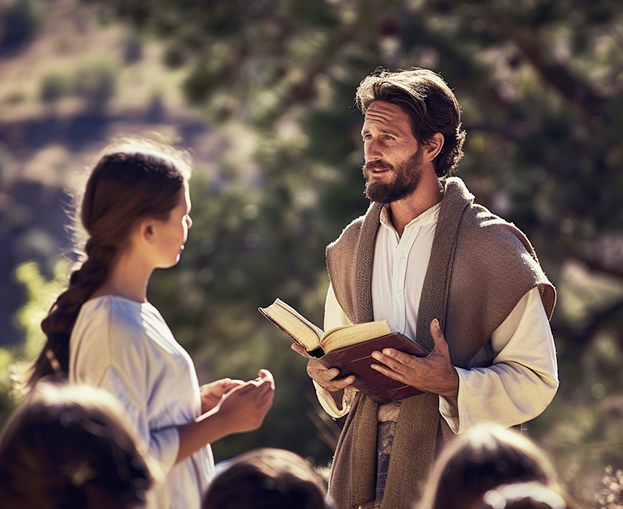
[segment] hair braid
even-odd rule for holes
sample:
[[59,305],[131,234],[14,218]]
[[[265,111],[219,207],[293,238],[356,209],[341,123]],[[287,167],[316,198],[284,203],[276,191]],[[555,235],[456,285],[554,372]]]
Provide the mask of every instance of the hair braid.
[[[42,370],[41,376],[67,376],[69,367],[69,339],[80,310],[82,306],[105,280],[118,251],[117,246],[110,246],[98,245],[96,239],[92,237],[87,241],[86,248],[87,258],[79,269],[73,271],[70,277],[70,284],[68,289],[60,294],[52,306],[48,315],[42,322],[41,327],[48,338],[41,353],[35,362]],[[33,385],[40,376],[34,379],[35,372],[28,385]]]

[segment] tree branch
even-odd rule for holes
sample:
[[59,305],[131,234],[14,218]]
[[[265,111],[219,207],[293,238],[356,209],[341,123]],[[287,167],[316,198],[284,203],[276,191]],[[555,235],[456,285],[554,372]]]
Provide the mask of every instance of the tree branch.
[[486,23],[500,34],[513,41],[525,57],[549,84],[559,91],[567,101],[579,107],[588,117],[603,116],[606,102],[603,98],[597,96],[588,84],[575,75],[566,67],[556,62],[547,62],[546,53],[539,41],[538,33],[523,26],[514,24],[498,11],[491,9],[485,15]]

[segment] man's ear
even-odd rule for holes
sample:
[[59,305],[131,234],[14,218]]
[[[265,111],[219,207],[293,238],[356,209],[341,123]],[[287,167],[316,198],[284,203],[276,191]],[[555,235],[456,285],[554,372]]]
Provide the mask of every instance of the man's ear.
[[436,133],[428,143],[423,147],[424,153],[424,157],[426,161],[431,162],[435,159],[442,149],[444,144],[444,136],[440,133]]

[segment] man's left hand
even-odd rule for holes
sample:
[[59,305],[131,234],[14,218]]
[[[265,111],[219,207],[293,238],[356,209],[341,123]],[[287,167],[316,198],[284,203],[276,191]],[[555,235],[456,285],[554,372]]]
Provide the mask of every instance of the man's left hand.
[[459,380],[457,372],[451,364],[448,347],[437,320],[431,322],[430,329],[435,345],[433,351],[426,357],[416,357],[392,348],[385,348],[382,352],[374,351],[371,357],[383,364],[372,364],[373,368],[389,377],[427,392],[435,393],[445,397],[456,397],[458,394]]

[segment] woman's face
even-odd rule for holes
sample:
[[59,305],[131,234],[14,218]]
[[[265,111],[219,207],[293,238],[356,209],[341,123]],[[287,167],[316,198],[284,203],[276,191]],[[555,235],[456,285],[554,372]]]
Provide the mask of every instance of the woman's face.
[[168,220],[157,223],[154,233],[155,245],[158,255],[157,267],[162,268],[166,268],[171,267],[178,263],[188,235],[188,230],[192,225],[192,221],[190,217],[191,203],[189,192],[188,184],[186,181],[183,188],[179,194],[179,202],[170,212]]

